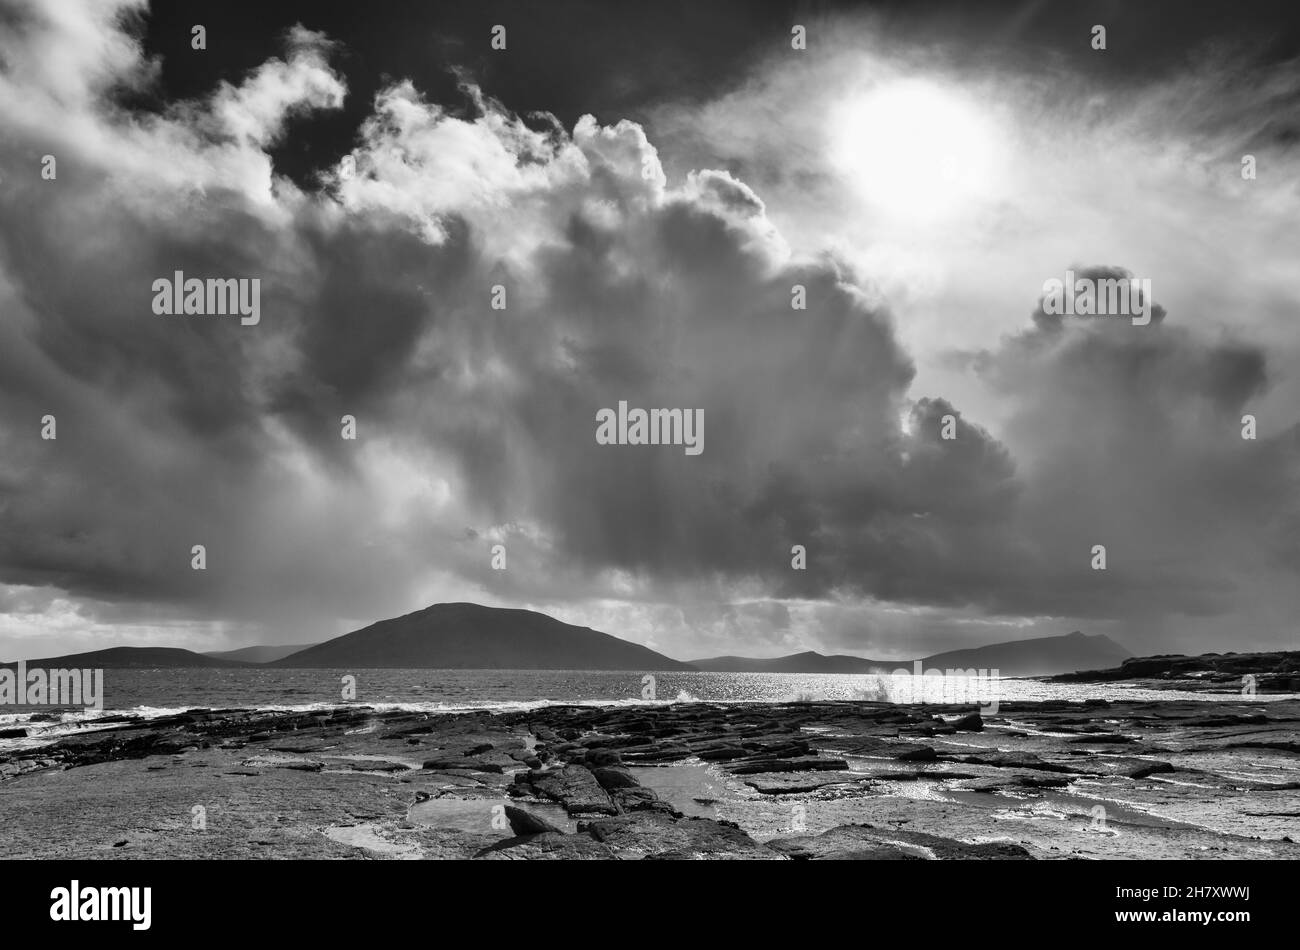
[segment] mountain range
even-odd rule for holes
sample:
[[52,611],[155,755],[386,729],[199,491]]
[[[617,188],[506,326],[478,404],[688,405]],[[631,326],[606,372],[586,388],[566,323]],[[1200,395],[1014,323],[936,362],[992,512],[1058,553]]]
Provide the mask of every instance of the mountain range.
[[[1034,676],[1090,668],[1105,668],[1117,665],[1133,655],[1105,635],[1085,635],[1077,631],[1067,635],[1000,643],[930,655],[919,660],[924,669],[975,669],[996,670],[1005,676]],[[848,655],[826,655],[809,651],[770,659],[723,656],[693,660],[690,664],[701,671],[727,672],[838,673],[887,673],[902,668],[911,669],[914,660],[877,660]]]
[[211,658],[234,661],[242,663],[267,664],[307,649],[317,644],[297,644],[295,645],[255,645],[227,651],[205,651],[202,655]]
[[[876,660],[850,655],[825,655],[811,651],[773,658],[722,656],[683,662],[591,628],[570,625],[540,612],[463,603],[445,603],[376,623],[322,643],[296,646],[261,645],[204,654],[177,648],[123,647],[28,661],[46,667],[134,668],[237,667],[373,669],[531,669],[814,673],[855,673],[888,672],[913,666],[910,660]],[[985,669],[1009,676],[1038,676],[1115,667],[1133,655],[1107,636],[1074,634],[1001,643],[937,654],[919,659],[924,669]]]

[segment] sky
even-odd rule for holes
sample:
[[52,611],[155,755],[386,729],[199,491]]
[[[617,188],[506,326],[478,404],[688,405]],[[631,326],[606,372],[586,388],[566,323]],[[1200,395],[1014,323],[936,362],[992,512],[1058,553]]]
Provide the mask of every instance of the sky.
[[[152,3],[130,0],[0,1],[0,657],[17,660],[127,644],[220,650],[255,643],[311,643],[437,602],[464,600],[540,610],[684,658],[819,651],[892,659],[1076,630],[1110,635],[1136,654],[1296,648],[1300,596],[1300,283],[1300,15],[1289,4],[809,3]],[[596,413],[621,403],[702,413],[705,446],[600,444]],[[156,280],[188,277],[258,279],[261,318],[154,312]],[[1044,287],[1065,277],[1133,279],[1148,289],[1152,319],[1052,313]]]

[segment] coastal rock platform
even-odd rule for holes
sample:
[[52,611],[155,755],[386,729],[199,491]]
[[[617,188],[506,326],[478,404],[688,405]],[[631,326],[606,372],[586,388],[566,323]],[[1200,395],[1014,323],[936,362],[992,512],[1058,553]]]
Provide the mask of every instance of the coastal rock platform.
[[855,701],[554,706],[511,712],[424,713],[345,705],[312,711],[198,710],[158,718],[104,717],[71,734],[0,754],[0,850],[4,857],[473,859],[492,860],[688,859],[791,860],[858,859],[947,860],[1300,857],[1300,702],[1010,702],[984,716],[972,708]]

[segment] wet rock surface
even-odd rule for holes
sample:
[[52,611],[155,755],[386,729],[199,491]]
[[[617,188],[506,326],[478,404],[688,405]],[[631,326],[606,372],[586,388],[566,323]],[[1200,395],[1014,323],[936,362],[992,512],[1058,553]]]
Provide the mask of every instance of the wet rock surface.
[[1242,702],[1052,702],[1004,704],[997,710],[848,701],[771,704],[682,703],[602,707],[557,705],[519,712],[442,714],[377,710],[355,705],[309,712],[198,710],[149,720],[117,715],[38,747],[0,752],[0,852],[6,857],[329,857],[383,859],[578,860],[598,859],[969,860],[1134,857],[1300,858],[1300,701]]

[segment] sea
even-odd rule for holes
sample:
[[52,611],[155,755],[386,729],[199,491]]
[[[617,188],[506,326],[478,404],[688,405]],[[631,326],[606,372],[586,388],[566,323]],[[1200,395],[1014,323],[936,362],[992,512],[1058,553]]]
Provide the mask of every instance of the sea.
[[[869,674],[835,674],[499,670],[355,669],[104,669],[102,709],[43,706],[0,706],[0,729],[26,728],[27,737],[0,738],[0,751],[43,744],[70,732],[94,729],[97,720],[127,714],[150,719],[198,708],[215,709],[315,710],[353,703],[381,710],[448,712],[479,710],[519,711],[546,705],[656,704],[699,701],[724,703],[840,700],[953,703],[966,705],[1054,700],[1244,701],[1241,692],[1144,688],[1122,683],[1055,683],[1029,678],[998,677],[987,679],[909,677]],[[1254,703],[1300,698],[1300,694],[1261,694],[1248,700]]]

